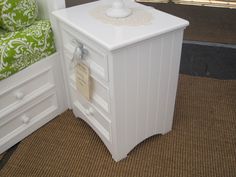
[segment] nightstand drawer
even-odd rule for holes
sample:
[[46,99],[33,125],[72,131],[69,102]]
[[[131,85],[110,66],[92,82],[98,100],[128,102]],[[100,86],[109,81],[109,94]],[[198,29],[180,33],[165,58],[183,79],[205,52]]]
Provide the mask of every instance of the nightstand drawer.
[[22,131],[26,129],[44,116],[52,113],[58,110],[56,109],[58,108],[56,95],[54,90],[53,89],[40,96],[35,100],[25,105],[21,108],[5,116],[0,118],[0,141],[1,143],[1,139],[7,136],[8,138],[15,135],[18,132]]
[[0,116],[17,108],[34,99],[35,96],[39,94],[44,90],[49,87],[54,87],[54,83],[52,70],[53,69],[49,68],[36,73],[27,79],[18,80],[18,83],[12,83],[6,90],[2,89],[0,89]]
[[[110,105],[109,94],[109,90],[108,88],[97,81],[95,79],[91,78],[91,96],[90,103],[92,104],[104,114],[104,115],[109,116],[110,112]],[[76,80],[74,75],[71,75],[70,80],[70,86],[72,89],[71,93],[72,92],[74,92],[75,95],[72,96],[74,100],[79,100],[78,96],[77,98],[77,93],[79,93],[79,92],[76,87]]]
[[[83,96],[78,93],[77,92],[77,96],[78,100],[73,102],[73,106],[74,106],[83,113],[86,118],[86,121],[89,121],[89,125],[90,123],[102,136],[102,137],[106,139],[106,141],[110,141],[111,123],[111,121],[97,109],[85,99],[84,98]],[[82,116],[81,118],[83,118]]]
[[71,34],[69,31],[65,30],[63,30],[63,47],[64,57],[71,62],[72,62],[73,55],[78,42],[82,44],[83,45],[83,49],[87,51],[87,53],[83,59],[88,63],[90,67],[90,71],[92,76],[107,82],[109,80],[108,75],[108,62],[107,55],[106,55],[102,52],[98,50],[97,50],[91,46],[87,45],[85,42],[80,39],[75,35]]

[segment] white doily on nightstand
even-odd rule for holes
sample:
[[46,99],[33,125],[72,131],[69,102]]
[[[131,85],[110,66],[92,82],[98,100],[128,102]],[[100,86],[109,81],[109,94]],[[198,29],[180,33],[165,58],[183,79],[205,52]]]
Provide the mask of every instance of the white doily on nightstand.
[[106,6],[98,6],[90,12],[90,15],[100,21],[104,23],[113,25],[122,26],[138,26],[151,24],[152,19],[153,17],[151,13],[145,10],[136,8],[132,8],[132,14],[129,16],[125,18],[113,18],[106,16],[106,10],[110,7]]

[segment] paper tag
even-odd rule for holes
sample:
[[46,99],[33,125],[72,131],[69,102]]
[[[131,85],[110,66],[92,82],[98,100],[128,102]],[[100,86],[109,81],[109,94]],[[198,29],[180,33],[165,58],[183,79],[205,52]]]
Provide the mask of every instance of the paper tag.
[[76,86],[77,88],[81,93],[87,100],[90,100],[90,74],[89,67],[85,64],[81,62],[75,66],[76,80]]

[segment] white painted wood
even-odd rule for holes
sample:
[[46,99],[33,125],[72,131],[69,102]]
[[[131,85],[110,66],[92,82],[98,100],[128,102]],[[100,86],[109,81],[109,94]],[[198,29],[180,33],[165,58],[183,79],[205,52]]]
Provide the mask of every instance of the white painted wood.
[[127,6],[131,8],[141,8],[147,11],[153,15],[153,19],[150,25],[144,25],[136,27],[128,26],[116,26],[108,24],[105,24],[91,16],[89,12],[99,6],[110,5],[111,1],[109,0],[103,0],[92,3],[89,3],[78,6],[71,7],[70,10],[64,9],[59,12],[58,11],[53,13],[56,17],[63,21],[88,37],[91,38],[105,48],[109,50],[114,50],[149,38],[169,32],[177,29],[186,27],[188,24],[188,22],[182,19],[178,18],[150,7],[142,5],[138,3],[131,2],[127,2]]
[[[23,88],[26,90],[22,90],[26,95],[22,99],[15,102],[0,110],[0,154],[6,150],[22,139],[27,136],[34,131],[53,118],[67,109],[63,100],[65,100],[64,91],[59,88],[64,84],[60,79],[56,77],[62,78],[61,73],[57,72],[58,62],[58,54],[53,54],[55,55],[50,56],[45,59],[39,61],[23,70],[4,80],[0,81],[0,105],[4,105],[10,93],[14,98],[14,90],[19,88]],[[21,120],[22,115],[27,115],[30,119],[35,120],[28,123],[26,127]],[[37,80],[41,85],[41,86],[37,85]],[[49,101],[44,102],[45,99]]]
[[108,133],[105,134],[109,134],[109,137],[105,137],[108,139],[110,139],[110,126],[111,122],[106,116],[102,114],[100,110],[96,108],[93,104],[90,103],[85,99],[83,97],[76,89],[77,88],[72,88],[71,91],[74,96],[76,99],[74,101],[75,103],[78,99],[82,108],[84,113],[85,113],[87,117],[90,117],[97,120],[100,125],[105,129]]
[[149,93],[153,93],[148,95],[149,106],[148,107],[148,113],[147,117],[149,122],[152,122],[152,124],[147,124],[145,129],[149,130],[146,134],[147,137],[151,136],[157,133],[160,129],[156,129],[156,124],[159,123],[159,118],[157,115],[159,111],[160,113],[158,99],[159,101],[159,90],[161,86],[159,83],[159,81],[161,73],[161,69],[162,65],[161,66],[162,54],[162,49],[163,41],[162,37],[158,37],[160,38],[154,39],[151,41],[150,54],[149,73]]
[[166,114],[166,116],[162,131],[162,134],[164,134],[170,131],[172,126],[174,110],[175,102],[175,98],[177,89],[178,77],[180,61],[180,52],[182,48],[182,46],[180,42],[177,41],[181,41],[183,37],[183,31],[179,31],[181,30],[177,31],[173,34],[172,45],[171,58],[171,62],[169,71],[168,82],[168,91],[167,89],[168,94],[166,106],[165,110]]
[[49,19],[51,15],[51,13],[52,11],[60,9],[65,8],[65,0],[36,0],[38,4],[39,12],[39,17],[43,19]]
[[26,100],[39,89],[50,83],[54,85],[52,70],[52,68],[46,67],[48,68],[44,69],[40,72],[34,75],[30,75],[30,77],[26,79],[22,79],[16,82],[18,82],[19,83],[10,84],[14,86],[12,87],[8,87],[4,89],[2,87],[0,94],[1,99],[0,106],[0,115],[6,110],[10,107],[16,107]]
[[[65,83],[64,85],[61,63],[61,57],[60,50],[58,47],[57,52],[54,54],[41,60],[19,72],[1,81],[0,82],[0,154],[21,140],[58,115],[63,112],[68,108],[66,100]],[[39,7],[39,14],[40,18],[50,19],[51,11],[65,7],[65,0],[37,0]],[[56,34],[55,36],[56,43],[58,42]]]
[[[53,106],[56,108],[58,107],[57,105],[57,101],[55,100],[48,99],[46,98],[52,95],[52,94],[56,95],[55,94],[51,89],[50,92],[43,93],[47,95],[45,96],[42,95],[40,99],[36,99],[31,102],[31,104],[24,105],[23,107],[16,111],[8,115],[8,117],[1,117],[6,120],[8,120],[0,124],[0,130],[1,134],[0,135],[0,140],[3,138],[5,138],[14,131],[15,131],[23,126],[24,126],[25,122],[29,121],[39,114],[44,111]],[[57,99],[56,98],[54,95],[53,99]],[[49,95],[47,94],[51,92],[51,94]],[[26,120],[27,117],[27,119],[29,118],[30,120]],[[22,119],[25,119],[23,122]]]
[[[34,108],[33,113],[35,110],[35,114],[38,113],[36,116],[31,118],[30,122],[26,125],[22,125],[20,126],[16,129],[11,132],[1,139],[0,140],[0,153],[4,152],[6,150],[36,130],[49,121],[58,115],[58,107],[54,106],[53,105],[49,107],[42,112],[37,112],[41,110],[38,108],[41,107],[44,103],[43,101],[42,104],[39,105],[39,107],[37,106]],[[52,98],[47,98],[50,99],[54,99]],[[29,110],[32,111],[32,108]],[[1,129],[0,129],[1,132],[3,130]]]
[[[109,104],[110,102],[109,93],[109,89],[105,87],[96,80],[91,76],[90,80],[92,95],[91,93],[91,98],[90,102],[101,110],[101,112],[107,116],[108,116],[110,112],[110,108]],[[75,76],[74,74],[70,76],[70,85],[74,88],[76,89],[76,81]]]
[[[155,18],[152,24],[143,27],[117,27],[100,23],[89,17],[90,10],[99,5],[106,5],[109,1],[101,1],[92,3],[54,12],[60,32],[62,40],[61,48],[64,52],[64,58],[66,74],[66,78],[70,92],[70,100],[74,114],[87,122],[95,131],[107,147],[116,162],[126,157],[129,152],[138,144],[150,136],[157,134],[164,134],[170,131],[172,126],[174,108],[177,85],[183,33],[184,28],[188,25],[187,21],[178,18],[150,8],[130,2],[133,7],[142,8],[151,12]],[[105,71],[109,79],[105,79],[97,72],[92,72],[90,76],[95,81],[96,86],[92,93],[93,97],[90,101],[86,101],[75,86],[75,74],[69,63],[74,49],[74,45],[67,45],[75,39],[78,40],[89,49],[95,50],[101,56],[107,56],[107,65],[96,59],[98,56],[92,54],[90,59],[96,64],[90,69],[95,70],[101,66]],[[119,28],[121,38],[116,38],[115,30]],[[85,60],[90,60],[88,56]],[[100,57],[104,62],[104,57]]]
[[[133,148],[142,141],[151,136],[157,134],[164,134],[170,131],[172,126],[176,90],[177,88],[178,75],[182,42],[181,44],[183,29],[159,36],[127,48],[125,49],[120,49],[118,53],[113,53],[112,72],[113,77],[111,76],[113,83],[113,94],[111,98],[111,103],[114,104],[114,117],[111,122],[115,122],[116,127],[112,126],[116,132],[112,131],[113,137],[117,142],[116,148],[120,156],[114,157],[119,159],[123,157]],[[125,144],[125,146],[120,146]]]
[[87,63],[90,65],[90,69],[91,75],[95,76],[93,77],[98,77],[106,82],[108,81],[108,75],[107,70],[108,66],[107,56],[105,53],[98,50],[94,47],[87,46],[79,37],[77,37],[76,33],[74,34],[73,30],[67,27],[65,27],[63,33],[62,32],[63,42],[63,48],[66,55],[68,55],[68,56],[70,60],[73,56],[73,55],[76,45],[77,42],[82,42],[80,43],[84,44],[84,48],[88,51],[88,54],[86,58],[85,58]]
[[46,84],[45,86],[38,89],[34,91],[35,92],[23,101],[16,105],[13,105],[3,111],[2,111],[0,116],[1,118],[0,122],[0,126],[2,126],[7,123],[7,122],[11,120],[11,116],[8,116],[13,113],[14,113],[19,110],[22,106],[29,105],[30,105],[32,101],[37,100],[38,97],[43,94],[51,90],[52,89],[54,89],[55,91],[55,85],[51,84]]

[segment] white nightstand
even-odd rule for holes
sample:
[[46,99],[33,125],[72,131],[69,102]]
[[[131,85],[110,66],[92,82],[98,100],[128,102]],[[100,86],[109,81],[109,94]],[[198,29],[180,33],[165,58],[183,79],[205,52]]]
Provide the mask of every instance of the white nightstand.
[[[125,21],[115,24],[113,20],[104,19],[95,11],[110,5],[111,1],[104,0],[82,5],[57,11],[53,13],[57,20],[61,38],[61,48],[64,53],[64,61],[67,81],[70,98],[70,104],[74,114],[87,122],[99,136],[108,148],[114,160],[118,161],[126,157],[129,152],[138,144],[150,136],[157,134],[165,134],[171,130],[172,124],[179,70],[183,34],[184,28],[188,25],[187,21],[152,8],[131,2],[128,6],[141,12],[145,12],[148,17],[149,22],[146,24],[137,24],[133,25],[125,22]],[[90,66],[92,94],[91,100],[87,101],[76,88],[74,69],[70,65],[76,42],[74,41],[78,41],[83,44],[83,50],[89,51],[85,58],[85,62]],[[97,13],[98,17],[93,15]]]

